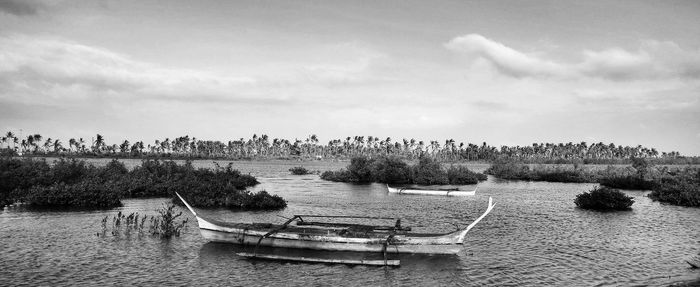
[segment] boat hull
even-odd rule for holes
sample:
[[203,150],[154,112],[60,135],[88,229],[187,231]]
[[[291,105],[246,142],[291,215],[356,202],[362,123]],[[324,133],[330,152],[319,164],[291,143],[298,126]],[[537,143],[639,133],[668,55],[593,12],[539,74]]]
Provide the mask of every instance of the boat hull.
[[[399,222],[394,226],[380,228],[376,226],[363,225],[333,224],[331,226],[314,223],[318,227],[295,226],[289,224],[294,221],[301,222],[303,217],[315,217],[311,215],[296,215],[281,225],[265,224],[224,222],[199,216],[196,211],[177,193],[176,194],[196,218],[203,238],[210,241],[246,245],[331,251],[369,252],[421,254],[455,254],[461,251],[466,234],[493,209],[495,205],[490,197],[486,211],[465,228],[450,233],[442,234],[411,233],[399,226]],[[318,217],[330,217],[328,216],[314,216]]]
[[[207,229],[200,229],[200,233],[204,239],[214,242],[228,243],[255,246],[259,244],[260,246],[286,248],[305,249],[328,251],[374,252],[384,252],[384,240],[379,239],[365,242],[348,242],[326,241],[306,240],[279,238],[271,236],[260,240],[261,236],[242,234],[244,233],[233,233]],[[429,245],[413,244],[388,244],[386,248],[386,253],[423,254],[456,254],[462,250],[464,244],[433,244]]]

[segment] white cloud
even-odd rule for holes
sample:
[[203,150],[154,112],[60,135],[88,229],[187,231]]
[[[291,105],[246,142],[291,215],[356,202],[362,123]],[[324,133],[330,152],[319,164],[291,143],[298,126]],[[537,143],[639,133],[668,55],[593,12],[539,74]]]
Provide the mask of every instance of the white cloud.
[[508,75],[516,77],[535,76],[550,76],[563,74],[565,71],[562,66],[556,63],[537,58],[537,57],[523,53],[477,34],[471,34],[463,36],[457,37],[445,44],[445,47],[451,50],[483,58],[490,62],[501,72]]
[[118,98],[193,101],[221,101],[270,103],[274,101],[285,102],[290,101],[290,95],[304,94],[300,90],[338,84],[357,84],[373,80],[369,73],[373,64],[382,55],[366,48],[346,47],[342,45],[336,50],[339,61],[330,58],[304,63],[296,63],[269,75],[241,76],[175,67],[171,67],[135,60],[128,56],[102,48],[89,46],[61,39],[28,37],[23,35],[0,36],[0,98],[21,95],[13,100],[27,103],[35,103],[53,99],[60,100],[95,98]]
[[[131,59],[127,56],[104,49],[83,45],[65,40],[32,38],[24,36],[14,35],[0,38],[0,81],[12,86],[7,88],[24,89],[25,95],[30,96],[60,95],[62,90],[78,96],[80,90],[84,96],[101,96],[118,95],[124,97],[185,97],[203,95],[230,97],[235,88],[255,84],[255,79],[243,77],[230,77],[199,71],[164,67]],[[27,93],[30,88],[34,93]]]
[[628,51],[618,47],[614,47],[600,51],[586,50],[582,52],[582,58],[580,62],[565,63],[547,59],[545,55],[522,52],[477,34],[456,37],[445,44],[446,49],[487,61],[501,73],[517,78],[534,77],[597,78],[616,81],[638,80],[690,79],[700,79],[700,51],[685,50],[673,42],[662,42],[651,40],[643,41],[637,51]]

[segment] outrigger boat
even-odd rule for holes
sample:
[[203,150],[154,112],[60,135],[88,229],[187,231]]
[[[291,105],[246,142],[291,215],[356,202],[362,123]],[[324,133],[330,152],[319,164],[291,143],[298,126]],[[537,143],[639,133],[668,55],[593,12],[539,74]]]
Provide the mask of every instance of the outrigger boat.
[[402,194],[430,195],[451,196],[474,196],[479,186],[476,186],[474,190],[470,191],[462,191],[457,188],[445,189],[431,189],[409,188],[393,188],[387,185],[387,190],[388,188],[389,193]]
[[[196,217],[202,237],[210,241],[256,246],[256,254],[258,246],[307,249],[331,251],[374,252],[388,253],[429,254],[455,254],[462,250],[466,234],[494,208],[493,199],[489,198],[488,206],[485,212],[465,228],[453,232],[441,234],[417,233],[411,233],[411,227],[402,227],[400,219],[393,218],[346,216],[295,215],[282,224],[256,223],[237,223],[223,222],[200,215],[187,203],[183,197],[176,193],[190,211]],[[339,219],[343,218],[396,220],[394,226],[377,226],[343,223],[313,222],[304,220],[311,218],[332,218]]]

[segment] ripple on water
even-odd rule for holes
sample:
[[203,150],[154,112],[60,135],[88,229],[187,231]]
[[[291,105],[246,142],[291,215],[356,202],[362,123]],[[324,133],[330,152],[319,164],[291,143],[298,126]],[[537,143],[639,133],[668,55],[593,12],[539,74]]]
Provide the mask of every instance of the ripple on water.
[[[700,210],[659,204],[648,199],[645,192],[625,192],[635,198],[634,210],[627,212],[603,213],[575,209],[573,201],[577,194],[591,189],[595,185],[506,181],[491,179],[479,185],[477,196],[464,198],[396,195],[387,193],[385,186],[379,184],[355,185],[322,181],[316,176],[292,176],[288,171],[289,167],[302,165],[311,170],[329,170],[343,168],[347,163],[255,161],[234,163],[234,167],[258,177],[261,183],[252,190],[264,189],[287,199],[289,206],[286,210],[269,212],[232,212],[224,209],[199,211],[221,219],[252,222],[280,222],[294,214],[366,215],[387,217],[400,216],[403,225],[414,227],[417,232],[442,232],[465,226],[482,213],[490,195],[498,206],[467,235],[464,251],[455,256],[401,256],[402,267],[386,269],[363,266],[328,265],[245,260],[235,255],[238,246],[204,242],[193,224],[178,238],[166,242],[147,236],[113,237],[96,237],[102,217],[122,212],[152,213],[168,199],[124,200],[125,207],[112,210],[88,212],[35,212],[12,207],[0,212],[0,276],[4,284],[13,286],[60,285],[237,285],[264,286],[317,285],[366,286],[484,286],[604,286],[637,285],[663,286],[699,277],[698,272],[689,269],[683,259],[700,251]],[[212,167],[212,161],[194,161],[195,167]],[[136,165],[139,161],[127,161],[127,165]]]

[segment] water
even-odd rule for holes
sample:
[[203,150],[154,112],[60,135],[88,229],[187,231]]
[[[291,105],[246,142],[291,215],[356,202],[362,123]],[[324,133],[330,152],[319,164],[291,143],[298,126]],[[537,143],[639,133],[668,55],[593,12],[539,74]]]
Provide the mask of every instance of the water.
[[[39,212],[13,207],[0,212],[0,285],[21,286],[129,285],[142,286],[165,285],[225,285],[276,286],[305,285],[377,286],[485,286],[620,286],[638,285],[659,286],[700,279],[700,272],[690,268],[683,260],[700,251],[700,209],[663,205],[649,200],[642,191],[625,192],[636,200],[633,211],[609,213],[591,212],[575,208],[573,201],[577,194],[590,190],[595,185],[488,180],[480,185],[476,196],[463,198],[426,196],[390,195],[381,184],[355,185],[322,181],[315,175],[296,176],[289,174],[288,169],[300,165],[312,170],[334,170],[346,166],[346,162],[251,161],[233,163],[240,171],[255,175],[261,183],[255,190],[263,189],[287,198],[289,206],[286,210],[271,212],[233,212],[226,210],[200,210],[204,214],[222,219],[251,222],[282,222],[293,214],[323,214],[401,217],[403,224],[421,232],[442,232],[465,226],[485,210],[489,196],[494,198],[496,208],[468,234],[464,251],[455,256],[400,256],[401,268],[391,268],[246,260],[233,254],[243,248],[233,245],[209,243],[202,239],[193,220],[179,239],[163,240],[144,235],[96,236],[101,230],[100,220],[106,215],[114,216],[117,212],[154,213],[167,199],[125,200],[122,208],[103,211],[62,212]],[[212,167],[212,161],[194,161],[195,166]],[[469,165],[473,170],[482,171],[487,165]],[[128,166],[136,165],[140,161],[126,160]],[[103,165],[106,160],[92,160]]]

